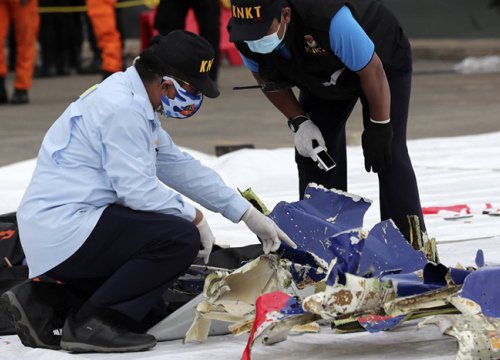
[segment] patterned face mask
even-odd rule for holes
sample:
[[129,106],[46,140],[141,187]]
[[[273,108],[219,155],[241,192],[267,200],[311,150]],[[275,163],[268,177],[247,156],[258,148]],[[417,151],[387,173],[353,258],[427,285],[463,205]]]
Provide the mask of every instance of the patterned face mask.
[[181,119],[189,118],[195,114],[201,106],[203,99],[203,94],[200,92],[192,93],[183,88],[176,79],[164,75],[163,79],[172,81],[176,90],[176,94],[174,99],[170,99],[166,96],[161,95],[161,99],[164,113],[167,117]]

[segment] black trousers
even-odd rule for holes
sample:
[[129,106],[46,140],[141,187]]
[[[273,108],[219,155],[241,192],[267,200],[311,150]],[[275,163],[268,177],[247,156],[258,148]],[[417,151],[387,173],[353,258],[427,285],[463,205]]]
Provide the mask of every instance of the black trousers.
[[[69,67],[78,69],[80,65],[80,55],[83,42],[83,32],[82,25],[79,13],[42,13],[40,17],[41,23],[40,22],[39,40],[41,47],[42,67],[46,70],[51,67],[57,68],[58,73],[61,74],[65,71],[69,71]],[[68,6],[75,5],[74,1],[66,0],[39,0],[39,7]]]
[[174,30],[185,28],[185,18],[189,9],[192,8],[194,12],[199,28],[200,35],[208,41],[214,49],[215,55],[213,64],[209,74],[212,80],[216,81],[218,72],[219,60],[220,34],[220,5],[219,0],[161,0],[157,8],[157,12],[155,20],[155,27],[163,36]]
[[184,219],[173,215],[136,211],[118,205],[111,205],[104,212],[90,236],[78,251],[65,261],[47,273],[50,277],[64,282],[70,290],[83,301],[89,301],[95,307],[109,309],[122,314],[127,318],[137,322],[142,321],[162,303],[161,298],[166,289],[191,265],[200,248],[200,235],[195,225]]
[[[386,70],[391,94],[391,103],[390,116],[394,134],[392,144],[392,165],[383,172],[378,173],[379,182],[380,210],[382,220],[393,219],[405,238],[409,240],[409,226],[406,215],[417,215],[420,220],[421,230],[425,232],[425,226],[423,218],[416,178],[408,152],[406,141],[406,136],[411,87],[411,51],[409,47],[405,63],[402,67],[410,70],[402,72]],[[301,91],[300,101],[305,111],[310,115],[311,119],[320,129],[325,140],[328,151],[337,163],[336,167],[328,172],[319,169],[316,163],[309,158],[300,156],[297,152],[295,157],[298,168],[300,198],[303,198],[305,189],[308,183],[315,182],[330,188],[336,188],[347,192],[347,166],[345,125],[358,99],[338,101],[327,101]],[[366,97],[360,96],[363,109],[363,122],[365,126],[370,120],[370,110]]]

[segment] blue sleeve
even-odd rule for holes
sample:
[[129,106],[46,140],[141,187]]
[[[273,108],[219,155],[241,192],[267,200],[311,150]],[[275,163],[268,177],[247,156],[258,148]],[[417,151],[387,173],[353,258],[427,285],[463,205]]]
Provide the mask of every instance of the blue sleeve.
[[354,18],[348,7],[344,5],[331,20],[329,34],[331,51],[345,64],[347,68],[353,71],[360,71],[369,63],[374,53],[375,47],[372,41]]
[[245,66],[251,71],[257,73],[259,72],[259,67],[258,63],[253,60],[252,60],[240,53],[242,60]]
[[199,160],[184,152],[179,149],[172,140],[168,133],[160,128],[158,138],[157,174],[159,179],[167,185],[208,209],[212,211],[220,213],[228,219],[234,222],[238,222],[241,218],[246,210],[250,207],[250,203],[224,182],[217,172],[210,168],[201,164]]

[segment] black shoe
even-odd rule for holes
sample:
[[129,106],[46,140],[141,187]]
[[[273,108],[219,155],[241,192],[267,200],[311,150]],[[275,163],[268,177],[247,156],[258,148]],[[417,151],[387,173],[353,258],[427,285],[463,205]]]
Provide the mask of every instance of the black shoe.
[[6,89],[5,84],[5,79],[4,77],[0,77],[0,105],[3,104],[7,104],[8,102],[8,98]]
[[10,101],[10,103],[14,105],[25,104],[29,103],[29,99],[27,90],[15,89],[14,93]]
[[60,349],[60,340],[61,336],[54,334],[54,330],[60,330],[64,322],[65,310],[64,297],[65,286],[51,283],[38,283],[28,280],[3,293],[0,297],[0,306],[13,324],[22,343],[26,346],[36,348]]
[[0,87],[0,105],[7,104],[8,102],[8,98],[7,94],[6,89],[1,89]]
[[75,353],[86,352],[99,352],[103,353],[120,352],[128,352],[143,351],[151,348],[156,345],[156,338],[148,334],[139,334],[131,332],[118,324],[117,322],[97,315],[93,315],[85,320],[77,322],[73,316],[68,316],[62,331],[61,348]]
[[40,78],[53,77],[57,76],[57,69],[55,65],[45,66],[42,65],[41,67],[37,67],[35,68],[34,77],[36,78]]
[[94,59],[90,64],[84,67],[80,67],[79,72],[79,74],[97,74],[101,73],[101,71],[102,61],[99,59]]
[[57,75],[60,76],[66,76],[71,75],[71,68],[70,66],[66,64],[67,65],[58,66],[57,69]]

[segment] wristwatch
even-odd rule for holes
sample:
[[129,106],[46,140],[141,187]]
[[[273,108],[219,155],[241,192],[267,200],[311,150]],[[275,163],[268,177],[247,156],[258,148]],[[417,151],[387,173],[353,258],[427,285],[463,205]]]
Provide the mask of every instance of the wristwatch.
[[302,115],[299,115],[289,119],[288,122],[288,126],[292,132],[296,133],[302,123],[308,120],[310,120],[309,116],[306,114]]

